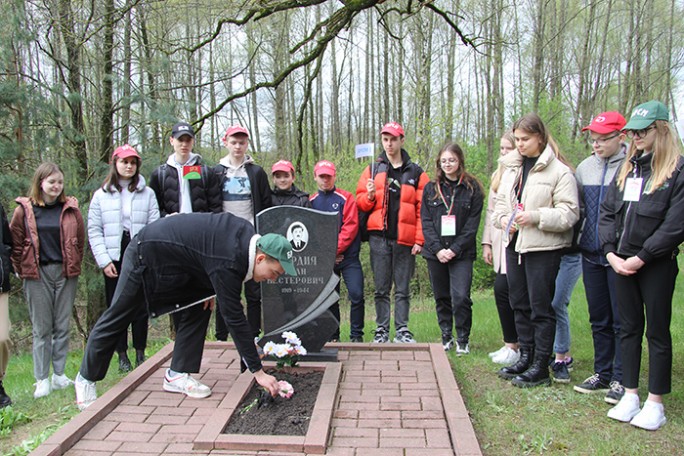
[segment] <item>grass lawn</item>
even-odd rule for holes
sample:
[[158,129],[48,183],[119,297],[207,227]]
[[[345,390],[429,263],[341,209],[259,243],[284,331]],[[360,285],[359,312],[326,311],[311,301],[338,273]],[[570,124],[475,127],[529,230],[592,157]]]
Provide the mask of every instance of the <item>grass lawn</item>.
[[[575,393],[571,387],[593,373],[593,347],[581,279],[570,305],[572,352],[575,361],[571,384],[522,390],[495,376],[499,366],[492,363],[486,354],[501,347],[501,332],[491,291],[474,293],[473,329],[470,343],[471,355],[461,357],[449,354],[456,379],[461,389],[483,451],[487,455],[557,454],[588,455],[627,455],[646,454],[650,456],[681,454],[684,447],[684,404],[682,376],[684,372],[684,316],[678,311],[684,301],[684,286],[680,282],[674,299],[672,329],[674,348],[673,371],[673,393],[666,397],[667,424],[658,432],[649,432],[607,419],[606,414],[610,406],[604,402],[602,395],[592,396]],[[31,354],[22,354],[11,358],[5,385],[15,404],[13,409],[30,417],[31,421],[17,424],[10,430],[3,431],[0,425],[0,455],[24,455],[77,413],[72,389],[55,392],[46,398],[34,400],[32,396],[34,390]],[[419,342],[440,342],[440,335],[431,300],[413,302],[410,326]],[[97,387],[100,394],[121,379],[115,357],[108,375]],[[77,373],[82,351],[73,351],[69,356],[66,372],[72,378]],[[372,339],[374,309],[372,305],[367,305],[366,340]],[[645,399],[647,357],[644,349],[641,398]],[[148,349],[148,356],[166,344],[168,340],[155,340]],[[348,316],[343,310],[342,340],[348,340]]]

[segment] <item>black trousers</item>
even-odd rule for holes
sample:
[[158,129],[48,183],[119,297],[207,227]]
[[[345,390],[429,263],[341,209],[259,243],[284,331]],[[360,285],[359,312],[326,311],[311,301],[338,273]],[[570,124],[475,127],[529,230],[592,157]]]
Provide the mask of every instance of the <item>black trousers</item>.
[[494,285],[494,296],[503,336],[504,343],[518,343],[518,335],[515,324],[515,318],[513,310],[510,303],[507,276],[504,274],[496,273]]
[[[148,315],[144,305],[131,323],[131,328],[133,347],[137,350],[145,350],[147,341],[148,331]],[[111,306],[112,301],[118,281],[118,277],[114,278],[110,278],[103,274],[104,278],[105,291],[105,295],[107,307]],[[127,327],[122,333],[116,347],[117,353],[126,352],[128,347],[127,340]],[[123,259],[126,249],[130,241],[130,232],[124,231],[122,236],[121,247],[121,258]],[[118,273],[121,273],[121,267],[122,263],[121,260],[112,262]]]
[[561,255],[559,250],[535,252],[519,254],[512,248],[506,248],[507,276],[510,303],[515,315],[515,322],[521,348],[535,349],[535,360],[547,361],[552,352],[555,335],[556,318],[552,303],[555,291],[555,281],[559,270]]
[[678,269],[676,256],[655,259],[644,265],[638,272],[631,276],[617,275],[615,282],[617,299],[621,323],[620,336],[622,353],[623,385],[627,388],[638,388],[642,348],[642,342],[645,325],[649,357],[649,380],[648,389],[650,393],[660,395],[671,393],[672,361],[672,344],[670,328],[672,309],[672,301]]
[[[247,319],[252,329],[254,337],[258,337],[261,332],[261,321],[262,317],[261,308],[261,291],[260,284],[252,280],[244,283],[244,293],[247,304]],[[215,335],[217,340],[222,341],[226,341],[228,337],[228,329],[224,320],[218,311],[215,317]]]
[[473,267],[473,259],[467,259],[454,260],[448,263],[442,263],[437,260],[428,259],[427,263],[429,275],[434,296],[438,323],[443,336],[452,335],[452,326],[456,331],[458,344],[468,344],[472,325],[472,308],[471,291]]
[[[144,295],[142,279],[143,266],[138,255],[138,245],[131,245],[124,254],[123,265],[111,306],[103,314],[95,325],[89,336],[80,370],[81,376],[87,380],[94,381],[102,380],[105,376],[122,331],[132,322],[144,306]],[[171,369],[178,372],[194,373],[199,371],[204,347],[204,341],[211,313],[209,309],[204,310],[201,304],[181,311],[176,317],[177,326],[176,338],[171,365]]]

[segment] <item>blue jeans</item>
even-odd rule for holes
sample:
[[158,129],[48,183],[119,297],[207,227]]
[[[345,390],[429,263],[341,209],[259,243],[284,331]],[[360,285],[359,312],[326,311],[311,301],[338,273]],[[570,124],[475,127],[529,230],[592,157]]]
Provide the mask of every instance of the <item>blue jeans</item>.
[[570,331],[570,324],[568,312],[568,306],[570,302],[574,288],[582,272],[581,253],[570,253],[562,256],[559,269],[555,283],[555,291],[552,303],[556,316],[556,330],[554,344],[554,353],[566,353],[570,351],[571,340]]
[[376,325],[389,331],[391,305],[390,300],[390,292],[394,283],[395,317],[395,329],[408,328],[409,316],[409,284],[415,270],[415,257],[411,252],[412,246],[399,245],[396,240],[392,240],[376,235],[370,235],[369,239],[371,266],[374,275],[375,293]]
[[616,274],[611,266],[598,264],[582,257],[583,278],[593,339],[594,353],[594,372],[599,374],[600,378],[605,381],[615,381],[622,382],[622,360],[620,344],[620,338],[621,326],[615,287]]
[[468,258],[460,260],[454,260],[447,263],[442,263],[437,260],[428,259],[427,264],[435,301],[437,318],[442,335],[450,336],[455,325],[458,343],[463,345],[468,343],[472,324],[472,301],[470,296],[473,270],[473,260]]

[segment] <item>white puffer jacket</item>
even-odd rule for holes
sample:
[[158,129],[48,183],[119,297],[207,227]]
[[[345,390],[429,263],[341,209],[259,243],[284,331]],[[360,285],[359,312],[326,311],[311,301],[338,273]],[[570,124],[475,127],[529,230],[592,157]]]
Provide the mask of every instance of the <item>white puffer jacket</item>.
[[[556,157],[551,147],[547,146],[530,171],[521,196],[524,211],[531,213],[533,225],[521,227],[516,242],[515,251],[519,253],[554,250],[568,247],[572,244],[573,227],[579,219],[579,205],[577,185],[572,171]],[[500,162],[505,166],[498,192],[492,222],[495,227],[505,230],[506,226],[502,226],[502,218],[511,216],[516,203],[516,187],[522,171],[523,157],[519,152],[514,151],[501,158]],[[504,234],[504,243],[508,245],[509,241]]]
[[[99,267],[103,268],[113,261],[119,261],[121,257],[120,249],[123,230],[123,225],[121,217],[121,210],[122,198],[120,193],[115,187],[111,187],[107,193],[101,188],[95,192],[91,201],[88,213],[88,235],[91,249]],[[135,236],[144,226],[158,219],[160,215],[155,194],[146,184],[144,178],[141,176],[132,198],[131,219],[131,237]]]

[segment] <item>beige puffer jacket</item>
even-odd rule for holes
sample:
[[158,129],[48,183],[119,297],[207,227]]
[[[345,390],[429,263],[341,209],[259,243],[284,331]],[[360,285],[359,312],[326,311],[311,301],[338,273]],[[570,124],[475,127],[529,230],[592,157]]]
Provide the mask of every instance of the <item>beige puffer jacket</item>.
[[[572,228],[579,219],[579,205],[577,185],[572,171],[556,157],[551,147],[547,145],[528,175],[521,198],[524,210],[531,213],[534,224],[520,228],[515,247],[515,252],[522,253],[560,249],[571,246],[573,233]],[[506,226],[502,224],[502,218],[511,216],[517,202],[515,188],[521,176],[523,156],[516,150],[499,159],[505,168],[497,196],[492,222],[495,227],[505,230]],[[509,242],[504,233],[504,244]]]

